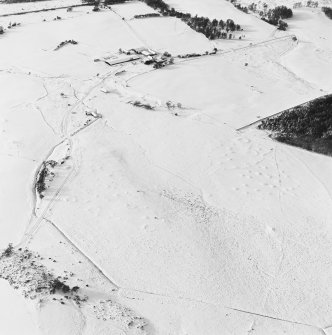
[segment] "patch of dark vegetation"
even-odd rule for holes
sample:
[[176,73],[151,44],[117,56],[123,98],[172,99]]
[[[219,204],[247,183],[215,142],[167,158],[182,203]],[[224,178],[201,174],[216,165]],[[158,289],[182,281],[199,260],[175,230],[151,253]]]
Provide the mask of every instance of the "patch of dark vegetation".
[[241,30],[241,25],[237,24],[231,19],[227,19],[226,21],[220,20],[215,19],[211,20],[205,17],[198,17],[197,15],[193,18],[190,14],[186,14],[180,13],[175,11],[175,15],[171,10],[170,16],[175,16],[179,18],[183,21],[190,27],[194,30],[201,33],[211,40],[218,39],[224,39],[229,38],[228,33]]
[[20,23],[12,22],[14,23],[10,22],[8,26],[8,29],[10,29],[14,27],[19,26],[22,24]]
[[[81,293],[86,289],[78,286],[72,286],[71,283],[79,281],[84,282],[79,278],[71,278],[76,276],[73,272],[64,270],[63,276],[57,276],[42,263],[55,260],[49,256],[47,260],[39,254],[26,248],[14,248],[11,243],[6,249],[0,252],[0,277],[8,282],[14,289],[19,291],[25,298],[38,301],[38,303],[47,302],[57,303],[61,305],[65,305],[70,301],[76,304],[79,308],[84,306],[89,297]],[[145,335],[149,325],[145,319],[139,316],[133,311],[114,300],[111,295],[107,294],[107,300],[94,300],[93,311],[96,318],[104,321],[111,320],[121,325],[124,333],[137,334]],[[84,287],[91,287],[85,283]],[[115,287],[110,291],[117,291]]]
[[52,294],[56,294],[54,293],[61,291],[59,292],[67,293],[71,291],[70,287],[63,282],[61,281],[57,278],[55,278],[49,282],[50,288],[50,293]]
[[318,1],[308,0],[306,6],[310,8],[317,8],[319,4],[318,5]]
[[292,9],[289,8],[285,6],[278,6],[273,9],[269,9],[266,14],[263,15],[262,19],[270,24],[277,26],[279,30],[285,30],[288,26],[288,24],[282,19],[288,19],[292,17],[293,15]]
[[322,7],[322,10],[329,19],[332,19],[332,8],[330,7]]
[[[11,29],[15,27],[17,27],[21,25],[21,23],[17,22],[9,22],[8,27],[7,25],[7,29]],[[5,28],[2,28],[4,27],[0,25],[0,35],[5,33]]]
[[[58,295],[58,297],[54,297],[52,300],[62,301],[64,294],[66,299],[75,301],[79,305],[87,300],[87,296],[83,296],[79,294],[80,287],[76,286],[71,287],[67,283],[68,277],[56,276],[51,272],[40,262],[43,258],[38,254],[26,248],[22,249],[23,248],[16,249],[10,243],[7,248],[0,254],[0,278],[7,280],[14,289],[20,290],[25,297],[31,299],[39,298],[40,299],[50,298],[51,295]],[[72,272],[71,277],[75,275]]]
[[198,53],[192,53],[181,55],[176,56],[179,58],[192,58],[204,56],[209,55],[213,55],[217,53],[218,49],[216,48],[214,48],[213,51],[210,52],[206,51],[206,52],[202,54]]
[[105,0],[104,3],[105,7],[106,6],[117,4],[120,4],[128,1],[120,0]]
[[74,45],[78,44],[78,42],[74,40],[70,39],[72,40],[67,40],[63,41],[54,49],[55,51],[58,50],[68,44],[72,44]]
[[99,5],[97,4],[93,6],[95,7],[91,10],[95,12],[101,11],[100,10]]
[[240,10],[247,14],[248,14],[248,7],[240,5],[241,4],[234,4],[234,8],[235,7]]
[[48,173],[48,171],[44,163],[42,169],[40,172],[38,176],[38,178],[36,184],[36,189],[41,199],[42,198],[45,196],[43,194],[46,189],[46,185],[45,181]]
[[156,108],[152,106],[148,103],[142,102],[137,100],[135,101],[130,101],[129,103],[136,107],[139,107],[144,108],[148,110],[153,110]]
[[178,55],[179,58],[189,58],[200,57],[204,54],[194,53],[189,53],[191,54]]
[[[178,11],[171,7],[166,3],[162,0],[141,0],[149,6],[158,11],[161,15],[175,17],[180,19],[184,22],[191,28],[196,31],[203,34],[208,38],[212,40],[214,39],[229,38],[227,33],[241,30],[241,26],[237,24],[231,19],[227,19],[226,21],[220,20],[215,19],[211,20],[205,17],[193,16],[189,13],[183,13]],[[115,3],[124,3],[129,1],[123,0],[119,0]],[[110,1],[112,0],[105,0]]]
[[0,258],[3,257],[10,257],[13,253],[14,249],[12,243],[10,243],[7,248],[3,251],[0,257]]
[[148,13],[150,14],[145,14],[135,15],[134,18],[137,19],[147,18],[160,17],[160,14],[158,13]]
[[175,103],[171,101],[167,101],[166,104],[166,106],[168,110],[183,109],[183,107],[181,103]]
[[249,7],[243,6],[240,4],[236,3],[236,0],[231,0],[230,2],[232,3],[234,7],[238,9],[247,14],[248,14],[249,11],[248,8]]
[[39,194],[40,198],[43,198],[44,196],[44,192],[45,192],[47,188],[46,181],[49,176],[54,176],[54,174],[55,173],[51,172],[51,168],[54,168],[57,164],[57,162],[53,160],[51,160],[49,161],[43,162],[42,167],[37,177],[36,183],[35,187],[38,194]]
[[[238,8],[247,13],[250,12],[256,13],[260,16],[262,20],[277,27],[280,30],[287,30],[288,24],[282,19],[290,19],[293,15],[292,9],[285,6],[278,6],[272,9],[268,9],[268,5],[265,3],[263,4],[263,8],[259,7],[256,3],[252,3],[246,7],[242,8]],[[295,3],[293,8],[297,8],[303,4],[301,3]],[[236,8],[238,6],[234,4],[234,0],[231,0]]]
[[302,148],[311,151],[327,155],[332,156],[332,94],[331,94],[313,100],[307,103],[295,107],[285,111],[280,115],[263,120],[258,128],[272,131],[272,137],[278,141]]

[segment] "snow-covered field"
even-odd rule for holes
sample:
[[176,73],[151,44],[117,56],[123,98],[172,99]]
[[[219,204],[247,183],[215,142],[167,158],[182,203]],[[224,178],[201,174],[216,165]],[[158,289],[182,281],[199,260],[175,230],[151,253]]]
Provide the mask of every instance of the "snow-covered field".
[[59,8],[69,6],[81,5],[83,3],[79,0],[47,0],[43,1],[31,2],[19,3],[21,2],[9,4],[3,3],[0,2],[1,9],[0,10],[0,15],[17,14],[17,13],[38,11],[43,9],[47,9],[48,10],[54,8]]
[[[0,38],[0,249],[13,242],[15,253],[0,260],[0,335],[34,334],[67,335],[138,335],[309,334],[331,334],[332,294],[331,290],[332,218],[332,159],[272,141],[266,133],[249,126],[258,120],[332,91],[332,22],[317,9],[303,8],[295,10],[286,32],[281,32],[252,15],[243,13],[224,0],[192,1],[166,0],[169,4],[182,11],[218,19],[231,18],[243,27],[243,39],[210,41],[176,18],[133,19],[134,15],[154,13],[152,9],[138,1],[94,12],[90,6],[0,17],[5,32]],[[118,51],[141,47],[172,54],[203,53],[217,47],[219,53],[198,58],[175,59],[174,64],[157,70],[136,60],[113,66],[104,63],[125,59]],[[0,4],[0,15],[70,5],[75,2],[51,1],[12,5]],[[49,279],[59,277],[71,288],[78,286],[77,292],[45,294]],[[40,197],[34,186],[47,166],[46,189]],[[77,44],[67,44],[55,51],[60,42],[73,39]],[[20,22],[19,26],[8,29],[9,22]]]
[[297,36],[300,42],[295,50],[291,53],[289,53],[282,58],[282,64],[285,66],[297,76],[303,78],[322,90],[329,93],[332,91],[332,80],[330,79],[332,75],[332,47],[331,24],[331,20],[318,9],[306,9],[302,8],[294,11],[294,17],[289,22],[289,30]]
[[240,41],[236,40],[216,42],[220,48],[227,48],[229,44],[242,45],[247,45],[251,42],[258,41],[262,41],[270,38],[273,34],[275,30],[275,27],[270,25],[256,17],[252,15],[248,15],[237,9],[228,1],[208,0],[203,1],[195,0],[167,0],[166,3],[178,10],[186,13],[188,12],[193,15],[197,15],[225,21],[228,19],[232,19],[235,23],[240,24],[244,30],[243,33],[245,36],[244,40]]

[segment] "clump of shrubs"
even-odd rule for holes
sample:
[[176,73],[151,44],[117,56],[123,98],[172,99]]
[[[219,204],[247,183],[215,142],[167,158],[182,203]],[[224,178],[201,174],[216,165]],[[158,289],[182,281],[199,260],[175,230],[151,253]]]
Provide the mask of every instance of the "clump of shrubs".
[[[65,282],[69,279],[67,276],[56,276],[39,261],[45,259],[38,254],[26,248],[14,248],[12,244],[9,244],[7,248],[3,250],[0,256],[0,278],[7,280],[10,285],[15,289],[19,289],[23,295],[25,297],[33,300],[37,298],[42,299],[48,298],[52,295],[57,295],[61,297],[53,297],[52,300],[56,300],[62,304],[64,304],[62,296],[63,295],[65,299],[75,301],[79,307],[81,303],[87,301],[88,297],[79,293],[80,287],[76,286],[71,287]],[[69,274],[71,277],[75,275],[70,272]]]
[[317,8],[319,4],[318,5],[318,1],[308,0],[306,5],[308,6],[306,7]]
[[146,14],[134,15],[134,18],[137,19],[147,18],[160,17],[160,14],[158,13],[150,13]]
[[61,281],[57,278],[55,278],[49,282],[50,292],[51,294],[55,294],[58,290],[59,291],[63,293],[67,293],[71,291],[70,287]]
[[13,27],[19,26],[22,24],[20,23],[12,22],[14,23],[10,22],[8,26],[8,29],[11,29]]
[[156,108],[152,106],[148,103],[144,103],[140,101],[137,100],[133,102],[130,102],[133,106],[138,107],[144,108],[148,110],[153,110]]
[[104,3],[105,6],[113,5],[114,4],[120,4],[126,2],[123,0],[105,0]]
[[8,247],[3,251],[0,258],[3,257],[10,257],[13,253],[14,249],[12,243],[9,243]]
[[[291,18],[293,15],[292,9],[289,8],[285,6],[278,6],[272,9],[268,10],[268,6],[265,2],[263,5],[263,10],[259,9],[259,8],[256,3],[252,3],[247,7],[248,11],[251,11],[258,14],[261,18],[264,21],[270,24],[277,26],[279,30],[286,30],[288,26],[288,24],[284,21],[282,20]],[[300,3],[295,3],[293,7],[293,8],[297,8],[303,5]]]
[[72,39],[63,41],[54,49],[55,51],[58,50],[68,44],[72,44],[74,45],[78,44],[78,42]]
[[202,55],[203,54],[196,53],[188,53],[190,54],[178,55],[178,58],[186,58],[201,57]]
[[184,108],[183,107],[181,103],[175,103],[171,101],[167,101],[166,104],[166,108],[167,106],[168,110],[173,110],[177,108],[180,109]]
[[243,6],[240,4],[235,3],[235,1],[233,0],[234,1],[230,1],[233,3],[234,7],[235,7],[240,10],[247,14],[248,14],[248,7],[244,6]]
[[70,291],[70,287],[56,278],[50,282],[50,293],[53,294],[58,291],[62,291],[64,293],[68,293]]
[[54,168],[57,164],[57,162],[53,160],[51,160],[49,161],[43,162],[42,167],[38,175],[36,183],[36,189],[41,199],[44,197],[44,193],[47,187],[46,184],[46,180],[49,175],[54,175],[53,172],[50,171],[50,168]]
[[273,9],[269,9],[267,13],[261,19],[273,25],[277,26],[279,30],[285,30],[288,26],[286,22],[282,20],[285,19],[292,18],[293,14],[292,9],[289,8],[285,6],[278,6]]
[[43,193],[46,189],[46,178],[48,174],[48,170],[44,163],[42,169],[40,172],[38,176],[38,178],[36,184],[36,189],[41,199],[42,198],[44,197]]

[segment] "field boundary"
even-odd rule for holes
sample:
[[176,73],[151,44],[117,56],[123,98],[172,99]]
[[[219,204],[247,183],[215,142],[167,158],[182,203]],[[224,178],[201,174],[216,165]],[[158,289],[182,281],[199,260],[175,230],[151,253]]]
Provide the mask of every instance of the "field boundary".
[[12,13],[2,14],[1,13],[0,17],[4,17],[20,15],[28,14],[33,13],[43,12],[56,10],[63,9],[78,7],[89,6],[93,6],[90,4],[77,4],[75,5],[70,5],[59,7],[55,7],[43,9],[34,10],[30,11],[24,11]]

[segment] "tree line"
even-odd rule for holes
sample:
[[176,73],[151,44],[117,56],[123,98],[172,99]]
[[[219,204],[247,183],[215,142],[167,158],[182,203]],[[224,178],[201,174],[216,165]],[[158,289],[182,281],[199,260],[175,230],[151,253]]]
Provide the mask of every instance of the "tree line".
[[293,13],[291,9],[285,6],[278,6],[272,9],[268,10],[268,6],[265,2],[263,5],[263,10],[259,10],[256,3],[252,3],[247,7],[236,4],[235,0],[231,0],[234,6],[245,13],[249,13],[249,11],[256,13],[261,17],[261,19],[268,23],[278,27],[279,30],[287,30],[288,24],[282,19],[287,19],[292,17]]
[[322,10],[328,18],[332,19],[332,8],[330,7],[322,7]]
[[[149,6],[158,11],[164,16],[176,17],[180,19],[184,22],[191,28],[196,31],[203,34],[208,38],[211,39],[227,38],[228,34],[227,33],[241,30],[241,26],[237,24],[231,19],[227,19],[226,21],[220,20],[215,19],[211,20],[209,18],[197,16],[198,15],[193,16],[189,13],[183,13],[178,11],[171,7],[162,0],[140,0]],[[104,4],[109,5],[127,2],[126,0],[105,0]]]
[[282,30],[286,30],[286,29],[288,25],[283,19],[287,19],[292,17],[293,15],[292,9],[288,8],[285,6],[278,6],[273,9],[269,9],[265,16],[261,19],[273,25],[278,26],[278,29]]
[[241,30],[241,25],[237,24],[231,19],[227,19],[226,21],[220,20],[215,19],[211,20],[205,17],[193,16],[189,13],[183,13],[176,10],[172,8],[162,0],[141,0],[149,6],[159,11],[162,15],[176,17],[180,19],[184,22],[191,28],[196,31],[205,35],[207,38],[212,39],[227,38],[227,32],[231,32]]

